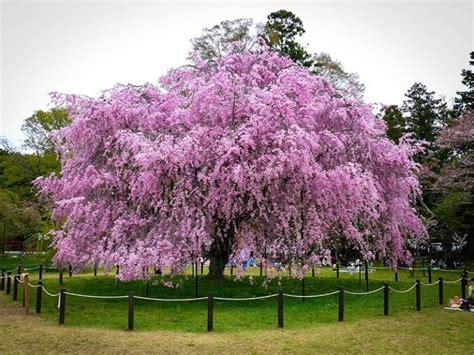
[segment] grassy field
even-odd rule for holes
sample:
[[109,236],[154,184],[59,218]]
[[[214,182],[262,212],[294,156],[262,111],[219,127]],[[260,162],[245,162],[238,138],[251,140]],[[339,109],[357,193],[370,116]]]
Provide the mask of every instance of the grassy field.
[[[107,300],[83,298],[68,295],[66,302],[66,326],[58,326],[57,298],[43,294],[43,310],[41,317],[29,316],[28,321],[21,314],[21,292],[19,292],[19,303],[13,303],[10,296],[2,295],[1,345],[0,351],[32,351],[32,344],[40,344],[40,350],[47,352],[58,350],[92,352],[92,346],[112,352],[125,352],[132,348],[138,352],[150,351],[175,352],[219,352],[221,348],[228,352],[381,352],[410,352],[425,353],[430,349],[435,352],[473,353],[472,346],[474,314],[447,311],[438,305],[438,286],[422,286],[422,312],[415,312],[415,290],[404,294],[390,292],[390,317],[383,316],[383,291],[367,295],[345,295],[345,321],[338,324],[338,295],[306,300],[285,298],[284,311],[285,329],[277,329],[277,298],[255,301],[214,301],[214,334],[206,334],[207,308],[206,301],[176,303],[135,300],[135,330],[133,337],[124,332],[127,325],[127,299]],[[136,295],[146,296],[146,284],[142,282],[120,283],[117,288],[113,276],[104,276],[101,272],[96,278],[88,271],[69,277],[65,271],[63,286],[59,285],[57,272],[46,272],[44,276],[44,284],[48,291],[56,293],[62,287],[71,292],[93,295],[124,295],[131,291]],[[212,282],[199,275],[199,296],[205,296],[209,293],[223,297],[250,297],[275,293],[280,287],[274,279],[267,288],[262,287],[263,278],[259,277],[258,267],[249,271],[253,281],[247,276],[238,282],[229,276],[224,282]],[[324,293],[336,290],[341,286],[350,291],[361,292],[365,290],[364,274],[360,285],[358,274],[341,273],[338,280],[331,268],[323,268],[314,279],[309,272],[305,279],[305,291],[307,295]],[[169,280],[169,276],[157,277],[149,285],[149,297],[172,298],[194,297],[194,280],[189,273],[176,279],[181,285],[177,288],[165,288],[161,282]],[[420,271],[411,278],[406,270],[399,273],[399,281],[395,283],[392,271],[380,269],[369,274],[369,286],[372,291],[387,282],[394,288],[403,290],[412,286],[417,278],[429,282]],[[285,293],[301,294],[301,281],[284,277],[280,283]],[[460,294],[460,282],[444,286],[445,304],[452,296]],[[18,341],[15,331],[21,334],[34,334],[22,348],[15,348],[12,342]],[[442,275],[445,280],[457,280],[461,274],[433,271],[433,281]],[[30,288],[31,312],[33,312],[36,298],[35,289]],[[30,272],[30,282],[36,284],[38,276],[36,270]],[[80,340],[92,337],[87,346]],[[38,326],[42,331],[31,331]],[[60,337],[54,334],[66,334]]]

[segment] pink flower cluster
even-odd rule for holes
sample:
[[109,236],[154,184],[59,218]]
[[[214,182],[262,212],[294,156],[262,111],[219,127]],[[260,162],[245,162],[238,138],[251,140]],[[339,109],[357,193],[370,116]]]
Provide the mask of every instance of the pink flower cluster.
[[233,252],[237,259],[243,249],[267,260],[274,260],[301,270],[330,257],[333,250],[342,243],[357,248],[366,259],[388,257],[394,267],[399,261],[410,262],[411,257],[406,248],[407,239],[425,238],[426,230],[411,203],[420,192],[413,155],[418,149],[405,140],[396,146],[385,137],[385,124],[371,113],[371,107],[355,99],[341,96],[325,79],[311,75],[307,69],[264,49],[261,53],[231,53],[214,63],[194,58],[193,64],[170,72],[157,86],[149,84],[142,86],[118,85],[97,98],[54,94],[56,105],[67,107],[73,122],[53,135],[62,160],[62,175],[38,179],[36,183],[42,193],[50,197],[54,208],[53,217],[60,227],[55,233],[56,252],[55,261],[60,264],[69,263],[76,267],[98,262],[107,267],[120,264],[120,279],[125,280],[148,277],[144,271],[147,267],[167,268],[179,272],[187,261],[205,255],[215,239],[233,237]]

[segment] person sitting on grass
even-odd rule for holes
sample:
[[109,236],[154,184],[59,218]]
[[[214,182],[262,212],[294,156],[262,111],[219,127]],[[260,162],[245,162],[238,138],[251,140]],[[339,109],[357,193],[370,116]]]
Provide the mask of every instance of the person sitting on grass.
[[462,300],[458,296],[454,296],[454,298],[450,299],[449,302],[449,307],[452,308],[459,308],[461,306]]

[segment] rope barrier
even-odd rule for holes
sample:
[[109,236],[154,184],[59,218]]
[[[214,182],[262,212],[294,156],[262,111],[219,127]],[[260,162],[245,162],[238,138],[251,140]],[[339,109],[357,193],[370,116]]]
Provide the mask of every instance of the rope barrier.
[[33,288],[37,288],[41,286],[37,285],[34,285],[28,282],[28,286],[32,287]]
[[58,297],[60,294],[61,293],[53,294],[47,291],[47,290],[43,285],[42,289],[46,294],[52,297]]
[[[177,302],[196,301],[205,300],[208,298],[206,297],[193,298],[181,299],[168,299],[152,298],[140,296],[133,296],[134,298],[144,300],[154,301],[173,302]],[[214,299],[217,299],[215,296]],[[124,296],[127,297],[129,296]]]
[[462,277],[457,280],[453,281],[449,281],[443,280],[443,282],[449,284],[453,284],[459,282],[464,278]]
[[415,288],[417,284],[415,283],[414,285],[409,288],[405,290],[399,290],[395,289],[390,286],[389,285],[389,289],[397,293],[404,294],[402,293],[407,293],[414,289]]
[[22,281],[20,281],[22,280],[17,277],[14,278],[20,283],[25,283]]
[[270,295],[263,296],[244,298],[234,298],[218,297],[214,297],[215,300],[230,301],[246,301],[259,300],[271,298],[278,296],[278,294],[272,294]]
[[304,295],[306,296],[300,295],[286,294],[282,294],[287,297],[298,298],[315,298],[328,296],[333,295],[339,293],[339,291],[334,291],[325,294],[311,295]]
[[66,296],[67,295],[79,297],[89,298],[102,299],[113,299],[128,298],[128,296],[127,295],[117,296],[104,296],[96,295],[98,296],[92,295],[88,295],[75,293],[69,292],[65,292]]
[[383,286],[378,289],[366,292],[359,292],[343,291],[346,293],[353,295],[365,295],[375,293],[380,291],[384,289],[384,286]]
[[441,281],[437,280],[436,282],[429,283],[425,283],[422,281],[420,281],[420,284],[424,286],[432,286],[437,284]]

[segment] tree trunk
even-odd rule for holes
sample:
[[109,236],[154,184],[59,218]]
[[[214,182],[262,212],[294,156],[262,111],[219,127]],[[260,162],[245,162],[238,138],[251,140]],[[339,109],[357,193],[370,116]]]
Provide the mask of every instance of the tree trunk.
[[209,279],[218,280],[224,278],[224,273],[225,267],[229,260],[229,257],[232,251],[232,247],[233,245],[235,232],[234,232],[233,228],[229,228],[223,236],[216,236],[211,246],[209,253],[209,257],[210,263],[209,268],[209,272],[207,276]]

